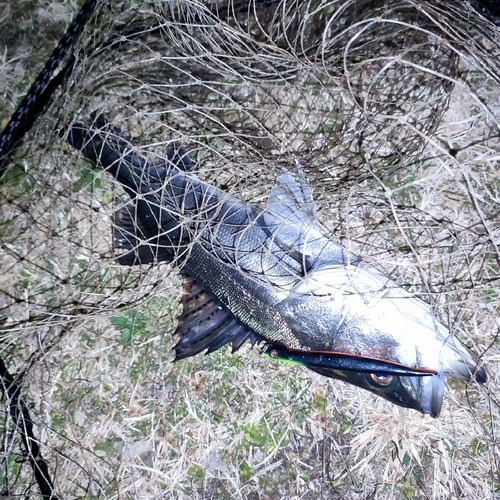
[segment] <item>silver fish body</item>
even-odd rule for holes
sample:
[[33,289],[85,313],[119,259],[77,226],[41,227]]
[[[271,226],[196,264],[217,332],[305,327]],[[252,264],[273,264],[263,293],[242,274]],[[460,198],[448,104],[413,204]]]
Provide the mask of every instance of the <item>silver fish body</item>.
[[[309,186],[300,171],[297,182],[287,170],[281,174],[270,194],[265,210],[258,209],[200,180],[193,172],[193,165],[183,150],[168,149],[166,162],[154,163],[137,156],[120,131],[98,116],[92,126],[74,124],[67,139],[91,161],[112,174],[130,196],[131,201],[116,213],[115,246],[123,252],[117,259],[126,266],[157,261],[175,261],[185,275],[184,311],[177,330],[180,338],[175,348],[177,360],[203,351],[211,352],[230,341],[235,351],[248,339],[286,345],[287,356],[326,376],[343,380],[373,392],[396,404],[436,416],[440,413],[446,376],[469,380],[474,374],[478,382],[485,382],[486,375],[466,349],[451,336],[449,330],[435,319],[430,305],[409,293],[374,267],[366,264],[326,235],[318,220]],[[332,368],[328,363],[337,352],[351,359],[381,361],[435,373],[431,376],[411,376],[360,372],[351,366],[347,369]],[[318,356],[323,359],[319,365],[313,360]]]

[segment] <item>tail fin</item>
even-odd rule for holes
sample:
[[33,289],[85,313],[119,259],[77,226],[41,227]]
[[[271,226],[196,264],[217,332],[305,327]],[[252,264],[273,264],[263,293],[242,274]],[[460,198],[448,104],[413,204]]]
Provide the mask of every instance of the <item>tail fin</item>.
[[171,262],[175,256],[172,248],[160,245],[150,239],[144,234],[140,219],[137,215],[137,211],[135,202],[131,201],[116,210],[114,214],[113,241],[115,250],[124,251],[118,254],[117,259],[120,265],[131,266],[156,262]]

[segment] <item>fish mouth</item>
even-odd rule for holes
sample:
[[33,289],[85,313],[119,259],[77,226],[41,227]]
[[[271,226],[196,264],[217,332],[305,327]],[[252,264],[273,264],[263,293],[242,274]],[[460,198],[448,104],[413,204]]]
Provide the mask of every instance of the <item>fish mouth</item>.
[[420,406],[419,411],[424,414],[427,414],[434,418],[439,417],[443,405],[445,382],[445,377],[441,375],[435,375],[435,376],[424,378],[409,377],[415,391],[418,395],[417,399],[419,400]]
[[437,375],[431,377],[423,378],[411,377],[409,378],[417,395],[421,407],[420,411],[433,417],[438,417],[441,411],[443,401],[445,382],[446,377],[453,377],[468,381],[475,379],[478,383],[485,383],[487,379],[486,371],[474,360],[469,352],[457,341],[453,337],[449,336],[443,346],[440,357],[440,368]]
[[486,372],[477,363],[460,343],[450,336],[441,346],[440,352],[432,351],[432,359],[428,359],[430,365],[436,368],[417,368],[386,360],[328,351],[307,351],[290,349],[283,341],[265,345],[265,353],[271,357],[304,366],[324,376],[339,379],[374,393],[400,406],[413,409],[435,418],[439,417],[443,404],[446,377],[450,376],[470,381],[474,376],[477,382],[482,383],[487,379]]
[[[487,380],[487,374],[483,367],[479,367],[475,361],[469,356],[465,359],[463,355],[449,358],[446,363],[446,367],[444,371],[445,375],[454,377],[469,381],[474,377],[477,383],[484,384]],[[461,352],[456,354],[462,354]]]

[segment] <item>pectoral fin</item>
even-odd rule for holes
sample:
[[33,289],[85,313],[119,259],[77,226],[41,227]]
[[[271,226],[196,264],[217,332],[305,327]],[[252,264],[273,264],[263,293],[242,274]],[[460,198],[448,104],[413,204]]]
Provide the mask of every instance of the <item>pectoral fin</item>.
[[239,349],[246,340],[250,339],[252,344],[259,340],[258,336],[251,330],[237,320],[229,310],[215,299],[195,280],[189,276],[183,275],[183,282],[184,293],[182,299],[184,311],[179,320],[179,325],[175,333],[181,337],[174,348],[176,355],[175,361],[194,355],[206,350],[206,355],[212,352],[231,342],[233,352]]

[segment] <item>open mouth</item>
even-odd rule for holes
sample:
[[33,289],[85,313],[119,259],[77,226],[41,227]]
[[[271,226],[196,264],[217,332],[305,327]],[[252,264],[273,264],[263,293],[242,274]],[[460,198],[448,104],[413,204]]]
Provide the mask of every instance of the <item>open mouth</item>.
[[416,390],[419,395],[421,410],[423,414],[428,414],[434,418],[439,417],[442,408],[444,393],[445,381],[445,377],[438,375],[430,377],[422,378],[411,377],[411,380],[414,385]]
[[443,372],[444,374],[437,375],[430,377],[412,377],[410,378],[420,399],[421,411],[434,417],[439,417],[443,402],[445,382],[446,376],[451,376],[467,380],[471,380],[474,376],[478,383],[486,383],[487,377],[485,370],[481,367],[476,367],[473,372],[470,366],[463,361],[453,360],[453,362],[448,361],[448,369]]

